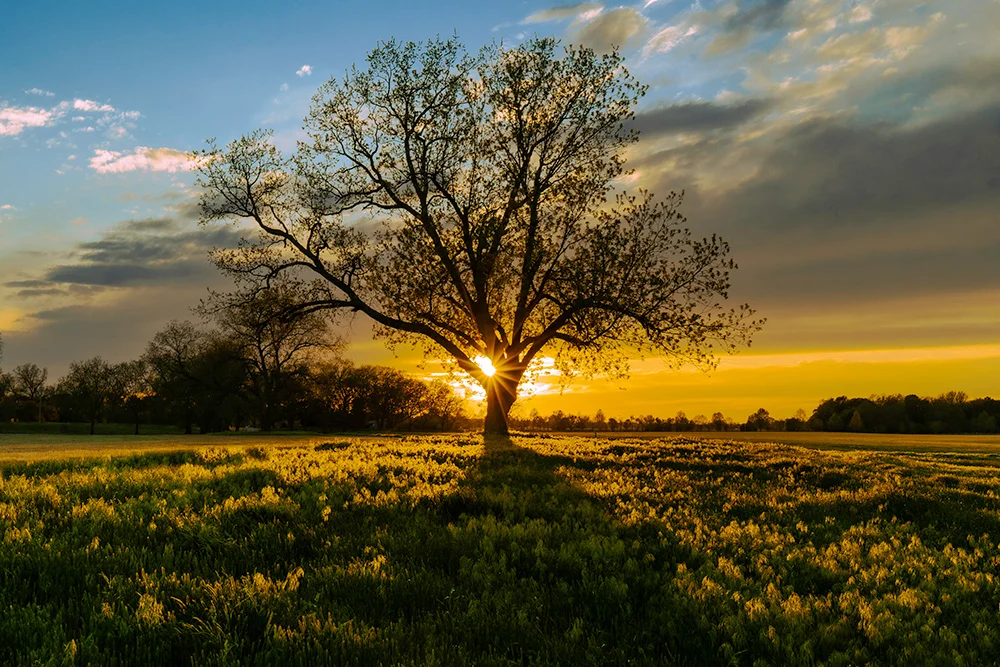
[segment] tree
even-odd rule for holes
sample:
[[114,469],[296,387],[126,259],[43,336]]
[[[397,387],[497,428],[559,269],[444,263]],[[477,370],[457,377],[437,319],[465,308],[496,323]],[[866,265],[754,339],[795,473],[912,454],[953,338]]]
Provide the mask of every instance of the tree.
[[156,333],[148,345],[143,358],[149,365],[153,373],[153,389],[156,394],[178,412],[186,433],[191,434],[194,419],[197,383],[193,372],[196,358],[204,344],[205,335],[190,322],[173,320],[161,331]]
[[857,410],[855,410],[849,422],[848,427],[850,431],[857,432],[862,432],[865,428],[863,419],[860,412]]
[[132,361],[122,362],[112,367],[118,397],[122,404],[132,415],[135,427],[134,434],[139,435],[142,400],[152,392],[151,370],[147,361],[142,359]]
[[12,372],[14,392],[21,398],[34,403],[37,410],[37,421],[41,423],[45,388],[45,384],[48,378],[47,368],[41,368],[32,362],[17,366]]
[[748,417],[746,424],[746,430],[751,431],[768,431],[773,429],[774,424],[774,420],[765,408],[761,408]]
[[[716,237],[694,240],[678,210],[683,192],[656,202],[648,192],[611,194],[625,170],[625,151],[639,136],[625,127],[645,89],[627,72],[618,53],[599,56],[589,49],[568,47],[560,55],[556,40],[536,37],[510,49],[494,43],[471,55],[454,39],[402,44],[389,40],[368,54],[366,65],[320,87],[305,123],[309,138],[291,159],[282,158],[266,131],[249,134],[221,149],[212,144],[201,158],[202,221],[248,220],[259,233],[238,249],[216,253],[217,265],[236,276],[264,280],[288,273],[304,280],[302,310],[347,309],[367,315],[388,344],[414,343],[430,354],[444,354],[484,386],[487,396],[486,432],[504,433],[521,378],[544,350],[554,356],[561,370],[625,374],[629,355],[651,353],[710,367],[716,353],[747,344],[761,325],[747,305],[724,311],[732,268],[727,243]],[[352,224],[364,212],[376,217],[380,226]]]
[[89,434],[94,436],[97,419],[102,415],[108,404],[117,393],[118,383],[112,366],[101,357],[98,356],[85,361],[71,363],[68,375],[60,381],[61,390],[78,400],[86,413],[90,424]]
[[152,370],[152,388],[156,395],[180,421],[186,433],[191,433],[196,420],[202,433],[227,428],[232,421],[240,422],[244,391],[247,379],[246,367],[241,348],[226,337],[199,329],[191,322],[173,320],[154,336],[143,357]]
[[[13,380],[11,376],[3,372],[2,367],[0,367],[0,403],[5,399],[8,392],[11,391],[13,384]],[[0,362],[2,362],[4,345],[2,333],[0,333]]]
[[997,432],[998,426],[996,418],[988,413],[987,411],[983,410],[979,414],[973,423],[973,428],[974,432],[988,434]]
[[215,320],[222,334],[234,342],[240,351],[249,371],[249,388],[257,403],[261,429],[269,432],[274,424],[276,409],[289,395],[295,378],[304,378],[310,353],[320,350],[334,351],[343,344],[329,332],[329,311],[296,310],[298,293],[295,284],[285,279],[280,278],[263,286],[254,286],[229,294],[216,293],[198,309],[202,314]]

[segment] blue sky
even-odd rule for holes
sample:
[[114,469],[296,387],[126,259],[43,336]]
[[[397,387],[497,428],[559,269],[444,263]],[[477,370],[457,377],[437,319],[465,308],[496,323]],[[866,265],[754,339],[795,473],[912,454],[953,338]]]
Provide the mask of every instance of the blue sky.
[[[730,241],[739,264],[733,297],[753,303],[770,321],[754,348],[764,361],[738,366],[789,370],[787,360],[767,366],[773,355],[793,355],[802,366],[802,397],[787,389],[771,398],[786,407],[840,392],[835,383],[816,388],[805,376],[808,363],[859,364],[857,374],[881,378],[901,370],[900,361],[851,361],[858,351],[932,350],[903,356],[912,364],[940,362],[940,349],[978,350],[979,368],[1000,369],[995,337],[1000,323],[1000,54],[1000,3],[996,0],[738,0],[734,2],[643,0],[635,4],[515,2],[332,2],[12,3],[0,25],[0,328],[7,342],[4,368],[31,360],[62,373],[70,361],[98,354],[115,361],[140,355],[146,341],[169,319],[187,317],[207,285],[225,285],[206,259],[207,248],[233,241],[232,234],[197,227],[189,153],[213,135],[223,142],[263,125],[274,129],[279,147],[292,149],[314,89],[331,76],[339,76],[382,39],[416,40],[456,32],[471,49],[497,38],[513,44],[531,34],[552,35],[601,50],[620,45],[631,72],[651,87],[636,119],[644,137],[630,156],[636,184],[659,192],[686,189],[685,213],[698,233],[720,232]],[[1000,392],[988,379],[939,366],[919,377],[925,392],[959,389]],[[387,360],[360,324],[353,331],[357,359]],[[721,373],[701,379],[705,404],[731,395]],[[637,375],[636,388],[675,386],[678,377],[652,371]],[[612,398],[618,390],[585,385],[575,391]],[[689,387],[676,389],[677,404],[692,392]]]

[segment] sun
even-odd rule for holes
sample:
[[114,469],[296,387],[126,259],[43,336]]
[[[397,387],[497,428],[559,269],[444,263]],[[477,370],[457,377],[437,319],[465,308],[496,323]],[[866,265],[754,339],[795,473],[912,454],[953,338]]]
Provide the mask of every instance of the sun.
[[480,368],[487,377],[495,376],[496,370],[491,360],[487,357],[481,355],[472,359]]

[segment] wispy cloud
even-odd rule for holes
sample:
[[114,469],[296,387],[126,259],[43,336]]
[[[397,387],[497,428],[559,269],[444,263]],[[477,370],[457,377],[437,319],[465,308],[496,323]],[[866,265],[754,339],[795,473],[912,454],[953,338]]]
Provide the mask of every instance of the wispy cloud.
[[296,71],[296,75],[301,78],[301,77],[310,76],[312,73],[312,65],[303,65],[300,69]]
[[91,100],[83,99],[75,99],[72,104],[72,108],[79,111],[88,112],[114,112],[115,110],[113,106]]
[[525,18],[523,22],[527,24],[581,18],[586,20],[594,17],[602,11],[603,5],[591,2],[561,5],[537,11]]
[[647,57],[656,53],[667,53],[698,32],[698,27],[694,25],[680,24],[681,25],[668,26],[657,32],[646,44],[643,50],[643,55]]
[[100,174],[124,173],[136,171],[152,171],[173,173],[195,169],[200,165],[197,157],[190,153],[168,148],[157,148],[137,147],[132,153],[99,149],[95,150],[95,155],[89,159],[89,167]]
[[35,87],[23,91],[27,94],[49,97],[53,97],[54,93],[53,92]]
[[51,124],[55,121],[57,116],[52,111],[36,107],[0,107],[0,136],[17,136],[25,129],[31,127],[43,127]]

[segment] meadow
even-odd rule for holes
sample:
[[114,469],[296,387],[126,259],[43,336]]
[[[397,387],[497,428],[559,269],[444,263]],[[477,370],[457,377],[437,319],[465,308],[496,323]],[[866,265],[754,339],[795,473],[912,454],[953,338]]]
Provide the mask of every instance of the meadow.
[[387,438],[191,438],[103,439],[89,448],[81,438],[0,437],[0,664],[393,665],[635,664],[698,665],[994,665],[1000,652],[1000,454],[987,450],[942,452],[851,449],[842,443],[819,449],[758,441],[524,436],[502,439],[454,435]]

